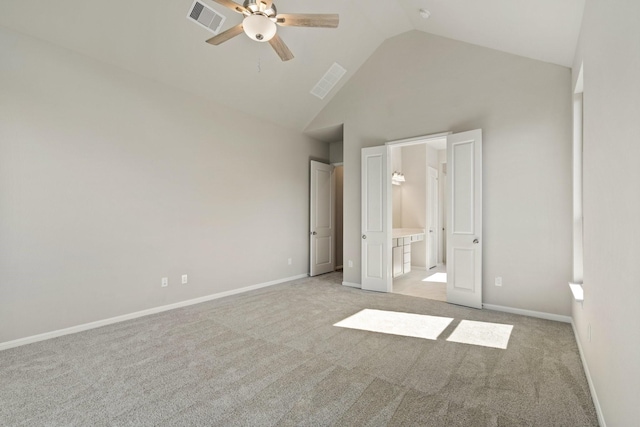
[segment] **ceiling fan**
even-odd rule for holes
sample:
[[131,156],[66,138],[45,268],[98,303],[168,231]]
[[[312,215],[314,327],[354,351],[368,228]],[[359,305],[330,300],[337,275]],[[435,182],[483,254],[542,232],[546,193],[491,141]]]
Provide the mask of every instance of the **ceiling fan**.
[[241,5],[230,0],[213,0],[217,3],[244,15],[243,22],[207,40],[208,44],[218,45],[244,32],[252,39],[259,42],[268,42],[283,61],[288,61],[294,57],[291,51],[277,34],[277,26],[313,27],[336,28],[339,22],[339,16],[335,14],[278,14],[275,6],[271,0],[247,0]]

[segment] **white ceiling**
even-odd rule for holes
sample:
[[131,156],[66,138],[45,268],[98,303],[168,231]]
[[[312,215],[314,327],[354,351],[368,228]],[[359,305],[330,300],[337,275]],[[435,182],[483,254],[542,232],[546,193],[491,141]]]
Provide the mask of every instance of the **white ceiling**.
[[[564,66],[571,66],[578,37],[585,0],[375,0],[278,0],[274,1],[280,13],[339,13],[341,22],[337,29],[319,29],[279,27],[278,33],[296,56],[293,60],[282,63],[268,44],[254,42],[241,35],[219,46],[212,46],[204,43],[212,34],[185,18],[193,0],[154,1],[150,0],[115,0],[101,1],[79,0],[1,0],[0,5],[0,25],[42,39],[85,55],[215,101],[236,110],[246,112],[284,126],[302,131],[384,40],[409,30],[419,30]],[[347,68],[347,74],[323,101],[308,93],[334,61]],[[223,30],[241,22],[241,16],[209,0],[201,0],[227,17]],[[417,12],[422,7],[433,13],[428,20],[423,20]]]

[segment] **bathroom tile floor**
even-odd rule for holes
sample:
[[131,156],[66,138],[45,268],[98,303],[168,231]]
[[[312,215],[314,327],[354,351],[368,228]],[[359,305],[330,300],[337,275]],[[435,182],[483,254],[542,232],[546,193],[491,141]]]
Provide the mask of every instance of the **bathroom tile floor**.
[[[429,270],[413,270],[409,273],[398,277],[393,280],[393,293],[441,301],[446,301],[446,283],[442,281],[444,274],[446,278],[446,265],[439,264],[437,267]],[[430,276],[435,281],[429,281]]]

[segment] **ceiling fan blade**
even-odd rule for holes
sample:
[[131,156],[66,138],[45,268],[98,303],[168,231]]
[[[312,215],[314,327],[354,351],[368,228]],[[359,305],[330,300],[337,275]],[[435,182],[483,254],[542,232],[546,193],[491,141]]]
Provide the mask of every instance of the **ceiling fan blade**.
[[339,14],[279,14],[276,16],[277,24],[284,26],[313,27],[335,28],[338,27],[339,21]]
[[242,33],[243,31],[243,27],[242,23],[237,25],[209,39],[206,42],[213,45],[218,45]]
[[269,40],[269,43],[280,57],[282,61],[286,61],[290,60],[294,58],[293,54],[279,36],[277,34]]
[[245,13],[246,9],[241,5],[234,2],[230,0],[212,0],[219,4],[226,7],[239,13]]

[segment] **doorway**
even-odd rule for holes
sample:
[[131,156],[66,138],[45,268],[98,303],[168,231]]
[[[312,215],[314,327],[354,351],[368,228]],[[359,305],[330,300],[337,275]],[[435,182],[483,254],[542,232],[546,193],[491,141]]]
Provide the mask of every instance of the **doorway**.
[[[362,289],[381,292],[393,292],[393,272],[402,265],[402,274],[414,271],[414,261],[418,270],[423,267],[417,263],[424,261],[426,271],[426,221],[419,223],[426,215],[415,214],[418,223],[407,223],[404,209],[400,228],[394,229],[392,210],[393,184],[414,182],[414,188],[427,187],[426,173],[416,175],[412,181],[406,179],[414,175],[392,169],[393,148],[419,146],[440,139],[446,141],[447,157],[446,214],[446,260],[446,302],[482,309],[482,129],[453,134],[447,133],[391,142],[383,146],[362,148],[361,191],[362,238],[361,243]],[[422,161],[421,156],[409,155],[409,159]],[[407,203],[417,203],[413,196],[408,196]],[[426,212],[426,202],[418,204]],[[402,259],[393,259],[394,254],[402,255]],[[405,196],[404,189],[401,196],[404,202]],[[415,224],[419,228],[406,228]]]
[[[400,181],[392,181],[392,213],[393,237],[400,240],[400,244],[392,238],[393,282],[391,292],[441,301],[446,301],[446,267],[443,254],[442,239],[443,229],[441,211],[441,194],[445,188],[441,188],[440,176],[441,160],[446,161],[446,137],[417,141],[413,141],[392,145],[390,149],[392,170],[404,179]],[[404,244],[409,236],[409,245]]]
[[310,209],[309,216],[310,220],[309,241],[309,277],[343,270],[343,195],[344,175],[343,152],[343,142],[329,142],[329,162],[310,160]]

